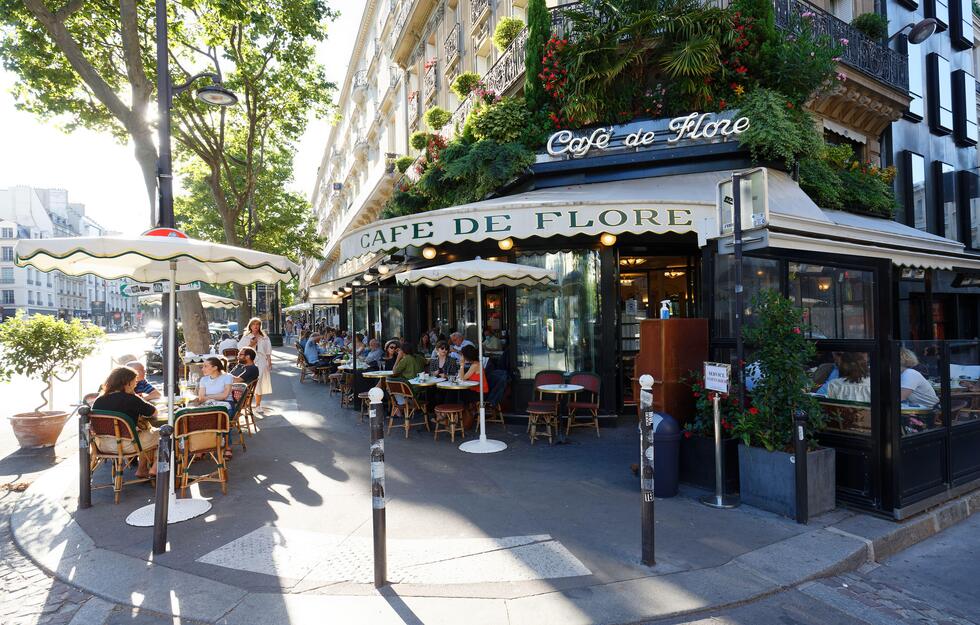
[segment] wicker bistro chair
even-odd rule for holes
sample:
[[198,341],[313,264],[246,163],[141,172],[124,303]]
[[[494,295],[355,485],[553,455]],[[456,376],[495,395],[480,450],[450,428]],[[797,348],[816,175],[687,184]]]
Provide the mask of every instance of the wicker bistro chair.
[[333,372],[327,376],[329,387],[329,395],[331,396],[335,394],[342,394],[342,383],[344,374],[341,372]]
[[[229,431],[229,415],[225,410],[213,407],[199,407],[185,410],[177,414],[174,429],[176,480],[183,495],[189,486],[195,483],[209,481],[220,483],[222,494],[227,494],[227,471],[225,465],[224,452]],[[206,474],[192,475],[189,470],[200,454],[207,454],[216,465],[216,469]]]
[[448,432],[451,437],[451,441],[455,443],[455,436],[456,432],[460,432],[461,438],[465,439],[465,430],[462,425],[462,420],[464,412],[464,406],[461,404],[440,404],[435,407],[435,416],[434,440],[438,440],[438,434],[442,432]]
[[[240,445],[244,452],[248,450],[243,436],[246,431],[250,438],[257,429],[254,422],[254,417],[251,404],[257,382],[247,383],[232,383],[232,393],[235,409],[230,418],[230,428],[237,431]],[[230,439],[228,445],[233,444]]]
[[354,374],[350,371],[343,371],[340,384],[340,399],[342,407],[352,407],[353,401]]
[[238,361],[237,357],[239,352],[238,348],[229,348],[222,351],[222,356],[226,361],[229,369],[237,365]]
[[[599,424],[598,419],[599,405],[600,377],[593,373],[582,372],[571,375],[570,383],[583,386],[583,391],[578,392],[568,403],[568,418],[566,428],[566,436],[570,433],[573,428],[584,427],[594,427],[598,439],[599,435]],[[588,414],[578,414],[584,412]]]
[[553,437],[558,431],[558,418],[560,396],[556,395],[552,398],[546,398],[542,392],[537,390],[539,386],[550,384],[561,384],[565,382],[563,372],[555,370],[546,370],[536,374],[534,379],[535,395],[536,399],[529,401],[527,406],[528,416],[527,431],[533,444],[538,437],[547,437],[550,445],[553,441]]
[[[414,426],[424,425],[427,431],[431,431],[428,419],[423,408],[419,403],[410,384],[406,380],[399,378],[387,378],[387,388],[389,396],[389,416],[387,430],[389,435],[393,427],[402,427],[405,431],[405,437],[408,438],[410,429]],[[395,426],[395,421],[397,417],[393,416],[396,408],[401,408],[403,424]],[[413,418],[417,413],[422,415],[422,422],[413,422]],[[399,397],[404,401],[400,406],[397,401]]]
[[[137,434],[132,428],[126,417],[120,412],[91,410],[89,415],[90,443],[90,463],[91,475],[104,461],[112,464],[112,483],[93,487],[93,490],[112,487],[115,505],[119,503],[122,488],[126,485],[150,481],[154,478],[141,478],[125,481],[123,475],[126,467],[141,456],[147,455],[151,461],[157,446],[145,449],[141,447]],[[109,437],[115,438],[114,442],[109,442]]]
[[329,371],[329,367],[323,366],[312,366],[307,360],[304,353],[300,351],[299,355],[300,365],[300,383],[303,383],[307,373],[311,374],[316,381],[322,381],[325,374]]

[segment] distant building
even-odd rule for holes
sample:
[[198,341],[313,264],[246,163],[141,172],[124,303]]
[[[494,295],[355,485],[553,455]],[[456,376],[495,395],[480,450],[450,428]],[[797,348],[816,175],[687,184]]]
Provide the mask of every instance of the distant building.
[[106,281],[93,276],[73,277],[57,272],[42,273],[31,267],[19,268],[14,265],[16,240],[24,238],[45,238],[100,235],[110,233],[86,216],[84,204],[68,202],[68,192],[63,189],[41,189],[24,186],[0,189],[0,317],[12,316],[21,310],[28,314],[50,314],[65,318],[86,318],[106,328],[136,323],[138,307],[135,301],[120,294],[123,281]]

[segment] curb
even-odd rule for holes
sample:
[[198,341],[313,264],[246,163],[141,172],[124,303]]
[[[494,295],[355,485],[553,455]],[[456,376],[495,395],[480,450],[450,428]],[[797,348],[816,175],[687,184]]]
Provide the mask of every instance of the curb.
[[99,548],[58,502],[66,483],[73,479],[75,464],[68,460],[45,472],[24,495],[10,520],[16,546],[49,575],[107,601],[192,620],[229,625],[269,623],[322,623],[325,614],[336,615],[338,623],[457,623],[462,613],[472,625],[503,623],[514,625],[622,625],[733,607],[818,579],[857,569],[864,563],[887,558],[938,533],[980,511],[980,489],[924,513],[903,524],[867,516],[851,516],[831,526],[809,531],[736,557],[724,565],[509,599],[491,599],[399,596],[396,586],[360,596],[252,593],[162,565]]

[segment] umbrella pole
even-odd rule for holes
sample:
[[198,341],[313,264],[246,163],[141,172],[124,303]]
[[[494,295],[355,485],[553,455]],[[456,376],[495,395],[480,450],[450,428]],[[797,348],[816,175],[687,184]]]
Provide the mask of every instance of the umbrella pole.
[[492,453],[504,450],[508,446],[504,442],[496,440],[488,440],[485,431],[485,414],[483,384],[485,377],[485,369],[483,363],[482,324],[482,281],[477,281],[477,290],[478,354],[480,369],[479,411],[480,421],[480,435],[478,440],[463,442],[458,449],[470,453]]
[[481,443],[486,442],[485,421],[484,393],[483,389],[485,377],[485,372],[483,362],[482,327],[482,282],[477,281],[477,309],[478,329],[477,333],[480,370],[479,412],[480,420],[480,439]]
[[[168,308],[169,319],[171,326],[168,333],[166,386],[167,390],[168,423],[172,428],[175,424],[174,395],[175,382],[174,377],[177,326],[176,317],[176,304],[175,300],[176,284],[176,261],[170,261],[170,280]],[[175,484],[175,477],[176,471],[170,470],[170,495],[171,503],[176,499]]]

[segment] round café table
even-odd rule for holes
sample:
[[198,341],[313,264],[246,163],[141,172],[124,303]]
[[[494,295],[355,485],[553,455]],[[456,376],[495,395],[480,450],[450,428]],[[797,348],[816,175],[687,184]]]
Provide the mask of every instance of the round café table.
[[462,403],[460,399],[460,392],[464,390],[469,390],[479,386],[479,381],[461,380],[457,382],[451,382],[447,380],[444,380],[437,383],[436,387],[440,389],[455,391],[456,399],[456,403]]
[[430,409],[434,410],[434,403],[431,396],[431,389],[437,385],[442,380],[440,378],[429,375],[423,380],[417,376],[414,378],[408,380],[408,382],[411,386],[423,389],[426,394],[426,399],[425,403],[426,409],[426,418],[428,421]]
[[394,372],[390,370],[382,370],[378,371],[365,371],[360,374],[366,378],[373,378],[378,379],[390,377],[394,375]]
[[549,394],[553,394],[557,396],[558,414],[558,439],[557,444],[565,444],[566,442],[562,425],[562,419],[561,400],[565,397],[584,390],[584,386],[575,384],[566,384],[547,384],[536,387],[539,392]]

